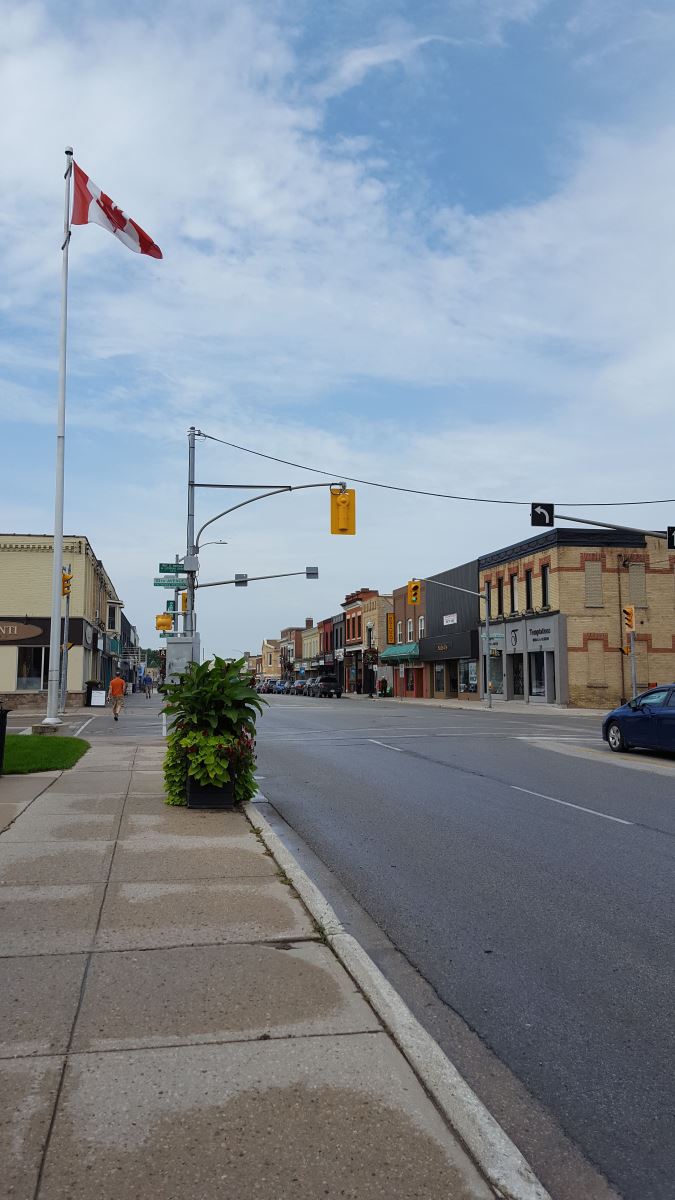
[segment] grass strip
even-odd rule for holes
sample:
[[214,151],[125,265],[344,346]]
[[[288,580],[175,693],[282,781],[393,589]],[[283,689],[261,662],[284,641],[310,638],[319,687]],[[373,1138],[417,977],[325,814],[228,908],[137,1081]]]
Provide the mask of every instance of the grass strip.
[[3,774],[23,774],[53,770],[62,770],[70,768],[86,753],[90,745],[87,741],[78,738],[55,735],[7,735],[6,739],[3,770]]

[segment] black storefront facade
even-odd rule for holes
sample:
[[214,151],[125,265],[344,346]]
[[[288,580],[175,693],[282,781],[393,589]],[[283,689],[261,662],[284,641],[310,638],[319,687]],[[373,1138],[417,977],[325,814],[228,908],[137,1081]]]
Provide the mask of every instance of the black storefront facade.
[[480,699],[478,667],[479,649],[479,599],[477,595],[479,576],[477,559],[430,577],[426,585],[426,635],[419,640],[420,659],[424,666],[425,676],[425,694],[437,698]]
[[[12,708],[30,706],[35,700],[35,696],[46,692],[49,666],[50,617],[24,616],[0,616],[0,701]],[[82,617],[70,617],[68,629],[69,658],[67,703],[78,704],[83,702],[87,682],[94,670],[107,684],[113,668],[112,640]],[[64,618],[61,622],[61,641],[64,633]]]

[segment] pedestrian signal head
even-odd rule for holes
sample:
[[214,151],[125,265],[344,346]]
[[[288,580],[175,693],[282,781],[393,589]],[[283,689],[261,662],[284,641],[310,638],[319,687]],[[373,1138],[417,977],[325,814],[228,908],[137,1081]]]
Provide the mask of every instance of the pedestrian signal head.
[[331,486],[330,493],[331,515],[331,534],[342,535],[355,535],[355,489],[336,490]]
[[64,571],[62,573],[62,596],[69,596],[71,592],[73,574],[68,572]]
[[164,613],[156,615],[156,630],[160,630],[167,631],[173,628],[173,616],[169,613]]
[[623,606],[622,612],[624,629],[628,632],[631,632],[635,630],[635,608],[633,605]]
[[408,604],[413,605],[418,604],[420,600],[421,582],[417,580],[408,581],[407,588],[407,598]]

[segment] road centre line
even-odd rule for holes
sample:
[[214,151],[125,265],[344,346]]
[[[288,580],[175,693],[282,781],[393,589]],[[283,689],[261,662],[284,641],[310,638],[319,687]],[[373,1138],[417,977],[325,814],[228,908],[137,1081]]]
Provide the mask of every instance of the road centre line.
[[508,785],[514,790],[530,795],[548,800],[554,803],[568,807],[618,823],[629,826],[634,826],[633,822],[613,816],[582,806],[556,798],[514,785]]
[[367,740],[373,744],[376,744],[382,747],[398,752],[403,752],[400,748],[388,745],[375,739],[369,739]]

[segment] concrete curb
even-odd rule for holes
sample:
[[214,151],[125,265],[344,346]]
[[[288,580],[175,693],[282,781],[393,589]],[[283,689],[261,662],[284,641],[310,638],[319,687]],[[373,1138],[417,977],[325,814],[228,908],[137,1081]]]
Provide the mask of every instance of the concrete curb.
[[254,801],[243,806],[247,817],[291,882],[315,920],[321,927],[332,949],[366,997],[449,1124],[459,1137],[489,1182],[505,1200],[551,1200],[524,1157],[429,1034],[423,1028],[379,969],[355,939],[346,932],[335,912],[271,827]]

